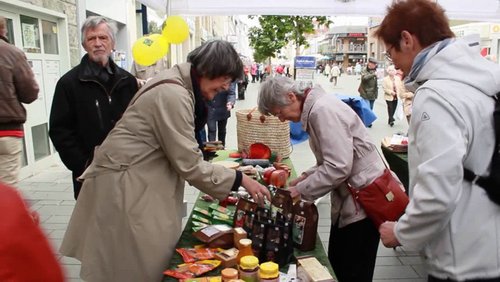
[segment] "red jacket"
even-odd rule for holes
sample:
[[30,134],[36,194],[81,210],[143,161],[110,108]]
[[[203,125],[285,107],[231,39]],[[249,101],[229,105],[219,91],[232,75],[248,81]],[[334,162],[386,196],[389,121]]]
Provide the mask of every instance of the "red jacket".
[[0,281],[7,282],[49,281],[54,282],[64,281],[64,277],[60,266],[48,241],[40,228],[33,220],[32,216],[18,192],[12,188],[4,184],[0,183]]

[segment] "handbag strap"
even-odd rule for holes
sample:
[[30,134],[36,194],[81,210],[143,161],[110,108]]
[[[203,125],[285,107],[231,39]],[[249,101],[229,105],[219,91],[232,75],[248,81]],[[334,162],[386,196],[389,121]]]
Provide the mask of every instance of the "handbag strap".
[[143,91],[136,95],[129,104],[129,106],[135,103],[137,100],[139,98],[145,93],[152,89],[153,88],[159,85],[167,83],[174,84],[178,85],[182,87],[183,85],[179,82],[172,79],[164,79],[159,81],[158,81],[150,85]]
[[376,147],[375,149],[376,151],[384,164],[386,168],[390,170],[390,168],[387,163],[385,159],[384,159]]

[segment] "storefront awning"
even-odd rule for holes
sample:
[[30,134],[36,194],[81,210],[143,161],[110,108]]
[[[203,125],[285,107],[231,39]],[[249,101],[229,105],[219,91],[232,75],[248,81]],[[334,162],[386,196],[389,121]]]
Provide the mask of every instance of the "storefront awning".
[[[142,3],[149,2],[151,6],[162,7],[166,10],[167,2],[170,1],[170,9],[169,14],[190,15],[311,15],[334,16],[340,15],[355,16],[383,16],[386,12],[386,6],[393,2],[390,0],[312,0],[308,1],[298,0],[289,0],[285,1],[279,0],[233,0],[231,1],[223,0],[138,0]],[[482,21],[500,22],[500,0],[475,0],[473,4],[469,1],[443,0],[438,0],[439,4],[444,7],[450,19],[456,19]]]

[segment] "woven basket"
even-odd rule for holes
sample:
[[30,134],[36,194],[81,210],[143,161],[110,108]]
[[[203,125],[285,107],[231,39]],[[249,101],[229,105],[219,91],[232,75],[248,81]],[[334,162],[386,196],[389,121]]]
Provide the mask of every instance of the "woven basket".
[[277,152],[281,157],[285,158],[289,157],[292,151],[290,140],[290,127],[288,122],[281,122],[277,117],[271,116],[263,116],[258,110],[252,109],[244,109],[236,111],[237,123],[237,130],[238,150],[240,151],[247,150],[251,144],[258,142],[266,144],[270,148],[272,152]]

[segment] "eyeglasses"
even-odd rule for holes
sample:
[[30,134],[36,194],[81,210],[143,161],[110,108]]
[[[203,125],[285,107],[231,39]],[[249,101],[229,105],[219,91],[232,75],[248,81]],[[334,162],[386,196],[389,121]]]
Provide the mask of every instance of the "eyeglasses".
[[385,55],[386,60],[390,61],[391,63],[393,60],[391,55],[391,51],[394,47],[394,46],[393,44],[391,47],[386,50]]

